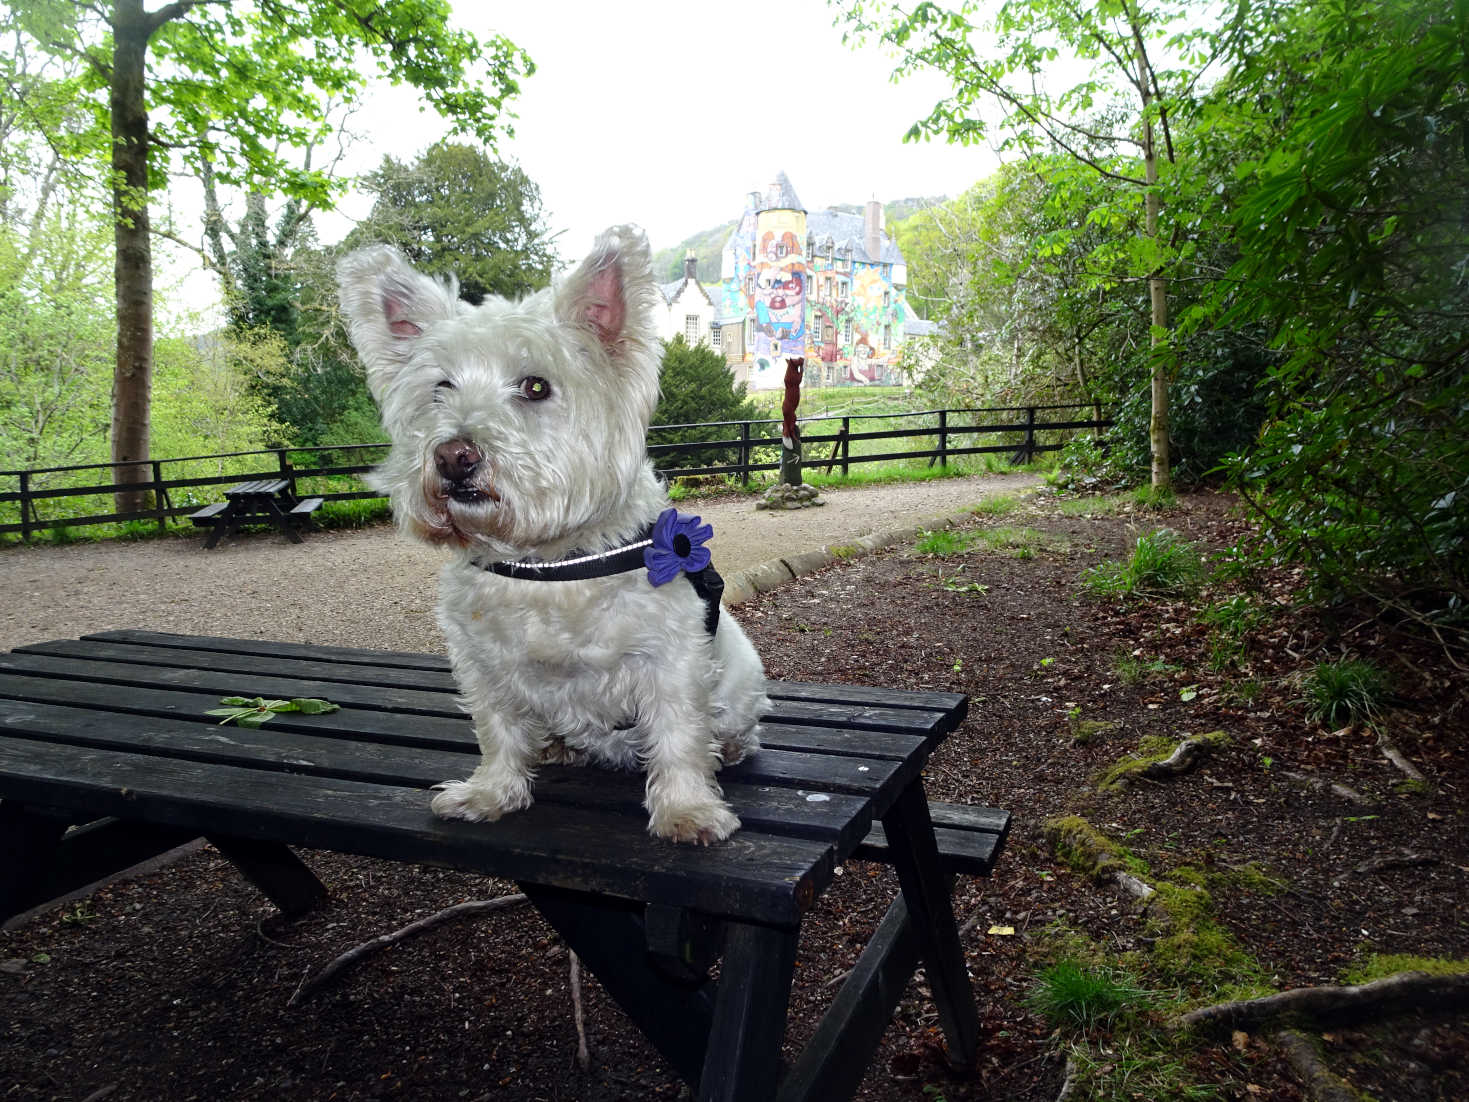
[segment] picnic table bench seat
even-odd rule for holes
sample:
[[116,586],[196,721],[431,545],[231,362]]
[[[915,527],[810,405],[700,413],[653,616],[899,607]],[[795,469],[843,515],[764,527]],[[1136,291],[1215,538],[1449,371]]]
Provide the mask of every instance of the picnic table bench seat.
[[[744,826],[724,844],[684,847],[647,836],[642,775],[576,767],[545,767],[538,775],[533,806],[492,824],[436,820],[428,810],[428,787],[471,772],[478,749],[443,656],[126,631],[27,646],[0,657],[0,919],[202,835],[284,911],[297,914],[318,903],[325,891],[292,848],[327,849],[411,863],[452,866],[516,881],[700,1098],[844,1098],[854,1090],[914,967],[922,960],[954,1061],[973,1061],[979,1026],[949,901],[952,874],[988,875],[1005,846],[1010,814],[1001,810],[927,802],[920,776],[929,753],[966,715],[963,695],[772,681],[761,751],[719,777]],[[800,922],[848,859],[884,860],[896,868],[901,891],[801,1058],[780,1079],[777,1065]],[[204,714],[226,696],[329,699],[342,709],[326,715],[279,714],[258,730],[221,725]],[[717,983],[706,967],[724,953]]]
[[189,518],[194,525],[202,527],[213,525],[220,514],[225,511],[228,506],[228,502],[217,502],[205,506],[189,514]]
[[299,501],[289,510],[288,517],[298,521],[309,519],[314,512],[321,507],[324,502],[323,497],[308,497]]

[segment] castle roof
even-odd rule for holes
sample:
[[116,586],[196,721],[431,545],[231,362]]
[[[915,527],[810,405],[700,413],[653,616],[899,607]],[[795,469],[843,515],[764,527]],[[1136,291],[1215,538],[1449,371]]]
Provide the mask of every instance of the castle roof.
[[763,205],[757,209],[764,210],[774,210],[781,209],[805,211],[784,171],[779,171],[763,199]]
[[854,261],[889,264],[905,264],[900,249],[886,231],[882,232],[880,256],[868,256],[865,240],[865,223],[862,215],[831,210],[810,213],[807,220],[808,234],[815,242],[817,251],[824,254],[838,251],[849,252]]
[[711,306],[713,304],[713,300],[708,291],[700,282],[695,279],[686,276],[674,281],[659,285],[659,291],[666,305],[672,306],[678,299],[687,285],[691,283]]

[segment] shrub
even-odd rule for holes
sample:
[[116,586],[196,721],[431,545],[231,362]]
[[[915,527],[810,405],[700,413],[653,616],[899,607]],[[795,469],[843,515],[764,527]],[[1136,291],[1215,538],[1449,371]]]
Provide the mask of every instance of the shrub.
[[1307,677],[1304,686],[1308,715],[1314,721],[1332,727],[1361,723],[1373,723],[1389,695],[1387,675],[1382,669],[1367,661],[1344,659],[1318,663]]
[[[758,416],[754,404],[746,399],[746,384],[735,385],[727,364],[721,355],[704,345],[689,346],[681,334],[665,345],[660,378],[660,398],[652,419],[653,426],[682,425],[694,426],[720,422],[752,420]],[[736,462],[739,454],[733,449],[680,449],[655,454],[654,463],[660,469],[713,466]],[[733,433],[727,430],[690,427],[682,429],[660,429],[650,434],[649,445],[685,443],[732,437]]]

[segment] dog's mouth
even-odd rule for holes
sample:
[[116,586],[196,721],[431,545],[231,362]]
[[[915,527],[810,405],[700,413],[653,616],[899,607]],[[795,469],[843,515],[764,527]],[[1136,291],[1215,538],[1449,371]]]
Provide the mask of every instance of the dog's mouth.
[[499,494],[490,488],[485,488],[462,483],[445,483],[443,488],[444,496],[449,500],[461,505],[499,504],[501,500]]

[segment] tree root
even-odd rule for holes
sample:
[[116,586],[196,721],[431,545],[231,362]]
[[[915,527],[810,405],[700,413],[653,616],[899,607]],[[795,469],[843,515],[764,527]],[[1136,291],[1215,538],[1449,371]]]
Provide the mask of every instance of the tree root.
[[1369,805],[1371,801],[1365,796],[1348,786],[1303,774],[1283,770],[1281,775],[1314,791],[1326,792],[1361,806]]
[[524,894],[515,893],[487,900],[474,900],[460,903],[418,920],[398,930],[379,936],[357,946],[340,955],[313,976],[304,980],[288,1001],[287,1006],[294,1006],[308,998],[342,971],[370,955],[408,937],[455,919],[525,904],[528,900]]
[[1149,763],[1136,772],[1149,779],[1163,779],[1180,775],[1190,771],[1211,754],[1221,741],[1221,732],[1191,737],[1183,739],[1167,758]]
[[1424,775],[1396,746],[1385,731],[1379,731],[1377,744],[1379,749],[1387,759],[1413,782],[1426,785],[1429,783]]
[[1386,855],[1366,861],[1343,873],[1333,880],[1333,886],[1338,887],[1350,876],[1354,874],[1360,875],[1392,868],[1413,867],[1438,863],[1441,859],[1438,855],[1429,853],[1404,852]]
[[590,1070],[591,1061],[586,1029],[582,993],[580,959],[574,951],[569,953],[570,961],[570,981],[574,1022],[578,1040],[576,1060],[579,1068],[584,1073]]
[[1067,1058],[1064,1073],[1064,1079],[1055,1102],[1073,1102],[1079,1098],[1080,1082],[1080,1069],[1074,1055]]
[[1272,1040],[1283,1052],[1301,1082],[1309,1102],[1363,1102],[1363,1096],[1351,1087],[1347,1082],[1330,1070],[1314,1042],[1297,1030],[1283,1030],[1273,1035]]
[[1300,1016],[1312,1019],[1338,1019],[1399,1013],[1416,1010],[1443,1011],[1469,1005],[1469,974],[1442,975],[1410,970],[1358,986],[1297,988],[1262,998],[1226,1002],[1196,1009],[1175,1020],[1177,1027],[1211,1030],[1245,1028],[1283,1017]]

